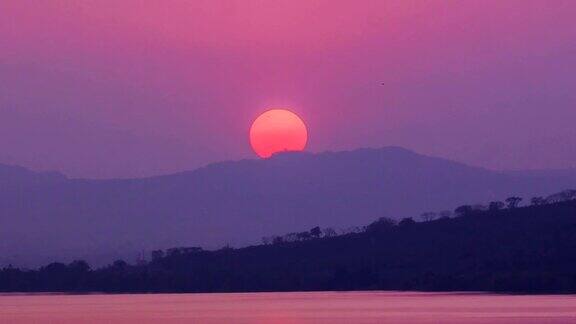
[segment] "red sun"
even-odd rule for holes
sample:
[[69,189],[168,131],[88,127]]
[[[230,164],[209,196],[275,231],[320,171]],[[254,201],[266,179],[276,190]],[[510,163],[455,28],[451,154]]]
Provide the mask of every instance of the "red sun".
[[290,111],[282,109],[272,109],[261,114],[253,123],[250,130],[250,142],[253,149],[257,155],[263,158],[268,158],[274,153],[286,151],[303,151],[307,143],[308,134],[306,126],[300,117]]

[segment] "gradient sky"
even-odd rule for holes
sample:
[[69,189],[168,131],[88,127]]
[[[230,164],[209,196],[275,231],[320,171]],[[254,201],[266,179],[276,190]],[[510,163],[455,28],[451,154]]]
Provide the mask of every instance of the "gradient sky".
[[206,1],[53,0],[49,1],[3,0],[0,7],[0,162],[16,164],[42,170],[58,170],[73,177],[121,177],[144,176],[190,169],[215,161],[253,157],[247,134],[252,120],[269,107],[290,107],[306,121],[310,134],[308,149],[314,152],[395,145],[480,166],[499,169],[576,167],[576,1],[487,0],[483,1],[333,1],[268,1],[264,0]]

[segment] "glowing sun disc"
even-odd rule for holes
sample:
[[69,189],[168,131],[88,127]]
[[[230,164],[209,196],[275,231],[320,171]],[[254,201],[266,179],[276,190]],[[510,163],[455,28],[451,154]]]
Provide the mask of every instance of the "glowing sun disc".
[[306,126],[301,118],[293,112],[283,109],[271,109],[261,114],[252,124],[250,131],[250,142],[253,149],[257,155],[263,158],[267,158],[277,152],[290,151],[302,151],[306,146],[308,138],[308,134]]

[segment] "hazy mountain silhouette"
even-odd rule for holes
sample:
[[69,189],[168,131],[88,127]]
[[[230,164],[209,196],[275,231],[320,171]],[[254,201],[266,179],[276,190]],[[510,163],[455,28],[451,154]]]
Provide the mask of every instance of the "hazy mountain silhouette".
[[179,246],[219,247],[227,243],[238,246],[259,241],[262,236],[305,230],[315,226],[342,228],[365,224],[383,216],[399,219],[426,211],[450,209],[462,204],[504,199],[512,194],[528,198],[576,186],[575,171],[497,172],[469,166],[443,159],[424,156],[401,148],[389,147],[380,149],[361,149],[347,152],[305,153],[283,153],[266,160],[247,160],[217,163],[192,171],[143,179],[101,180],[69,179],[57,173],[35,173],[19,167],[0,166],[0,263],[35,265],[58,259],[84,258],[95,264],[122,257],[131,259],[140,251]]

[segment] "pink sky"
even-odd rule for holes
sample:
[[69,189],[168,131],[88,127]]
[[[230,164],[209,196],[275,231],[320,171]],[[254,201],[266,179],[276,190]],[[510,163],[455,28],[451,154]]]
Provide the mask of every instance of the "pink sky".
[[501,169],[576,167],[576,18],[576,2],[570,0],[542,1],[513,0],[461,1],[174,1],[48,1],[6,0],[0,6],[0,161],[41,169],[58,170],[75,177],[123,177],[151,175],[194,168],[213,161],[253,157],[248,138],[249,125],[259,113],[271,107],[290,107],[306,121],[310,131],[309,150],[313,152],[396,145],[485,167]]

